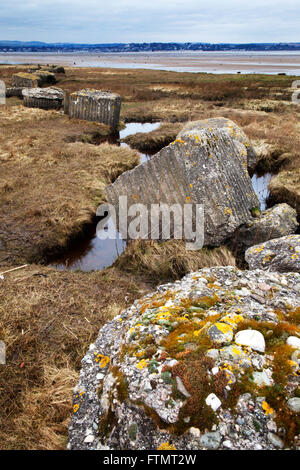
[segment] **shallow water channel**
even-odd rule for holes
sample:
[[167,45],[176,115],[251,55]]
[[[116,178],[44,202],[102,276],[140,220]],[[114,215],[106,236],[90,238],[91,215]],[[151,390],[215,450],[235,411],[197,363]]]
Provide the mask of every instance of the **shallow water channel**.
[[[94,231],[82,241],[79,242],[76,246],[69,250],[60,258],[50,265],[60,270],[79,270],[84,271],[101,270],[112,265],[124,250],[127,244],[126,240],[119,239],[115,240],[108,239],[102,240],[96,234],[96,225]],[[262,176],[253,175],[252,180],[253,186],[261,205],[261,210],[266,209],[266,202],[269,195],[268,185],[271,179],[272,175],[268,173]],[[160,122],[152,123],[137,123],[127,123],[125,128],[120,133],[120,140],[130,135],[135,134],[140,132],[147,133],[156,129],[160,126]],[[142,163],[151,158],[151,155],[140,153],[140,159]],[[121,143],[120,146],[127,146],[127,143]]]

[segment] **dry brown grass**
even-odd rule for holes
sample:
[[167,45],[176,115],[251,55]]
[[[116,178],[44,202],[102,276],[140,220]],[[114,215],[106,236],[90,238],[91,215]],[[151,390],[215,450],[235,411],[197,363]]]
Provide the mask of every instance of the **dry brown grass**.
[[204,267],[235,265],[235,259],[230,250],[225,247],[210,249],[205,248],[198,251],[187,251],[185,247],[185,242],[178,240],[172,240],[162,243],[155,241],[136,241],[130,244],[122,255],[118,259],[114,265],[122,271],[144,275],[157,282],[179,279],[191,271],[196,271]]
[[0,123],[4,131],[0,137],[0,156],[1,172],[0,195],[0,233],[1,237],[0,248],[0,262],[22,263],[29,261],[42,261],[47,254],[59,249],[84,232],[86,225],[94,221],[96,208],[103,200],[102,189],[120,174],[140,162],[136,153],[130,149],[107,144],[98,146],[77,142],[73,143],[67,142],[71,137],[93,132],[107,132],[107,128],[103,125],[75,120],[71,120],[57,112],[19,107],[5,108],[1,113]]
[[148,133],[138,133],[127,137],[123,140],[133,148],[146,153],[153,153],[157,152],[169,144],[176,139],[177,134],[181,131],[183,125],[179,123],[162,123],[159,128],[155,130]]
[[5,279],[0,281],[0,337],[7,344],[7,364],[0,366],[0,449],[62,449],[66,446],[67,428],[72,412],[72,391],[77,381],[82,359],[90,343],[94,341],[101,326],[128,305],[151,289],[152,285],[144,283],[141,278],[126,274],[112,268],[103,272],[85,273],[77,273],[59,272],[49,268],[33,265],[21,270],[6,274]]

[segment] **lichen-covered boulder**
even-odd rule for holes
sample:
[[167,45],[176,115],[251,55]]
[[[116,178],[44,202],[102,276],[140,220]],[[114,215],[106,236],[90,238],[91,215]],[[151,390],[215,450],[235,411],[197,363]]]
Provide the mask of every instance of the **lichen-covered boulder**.
[[300,235],[292,235],[274,239],[262,244],[255,245],[247,250],[245,254],[245,258],[251,269],[266,269],[270,271],[287,272],[300,272]]
[[192,133],[194,129],[210,129],[208,130],[222,129],[229,137],[233,139],[239,144],[240,144],[243,151],[240,156],[246,161],[249,170],[254,168],[257,160],[257,156],[254,148],[245,134],[239,126],[229,119],[222,117],[217,117],[204,120],[189,122],[180,132],[176,138],[184,138],[185,134]]
[[244,251],[250,247],[259,243],[263,243],[271,239],[278,238],[295,233],[298,227],[296,210],[291,207],[287,204],[283,203],[284,204],[279,204],[261,213],[258,212],[257,216],[249,218],[246,224],[244,224],[238,228],[234,237],[233,238],[233,243],[238,246],[241,251]]
[[[97,339],[83,359],[79,382],[74,391],[73,415],[69,428],[68,449],[150,449],[257,449],[296,448],[300,445],[300,423],[296,399],[299,395],[299,363],[293,359],[297,350],[286,342],[287,337],[300,335],[298,323],[300,306],[300,273],[281,274],[258,271],[241,271],[231,267],[205,269],[188,275],[180,281],[159,287],[156,292],[137,301],[101,329]],[[213,326],[222,334],[211,335]]]
[[105,194],[108,202],[118,208],[120,196],[127,196],[129,206],[138,203],[146,205],[150,213],[153,204],[166,204],[170,207],[174,204],[179,204],[183,207],[187,204],[202,204],[204,208],[204,244],[218,246],[233,235],[236,229],[241,225],[247,223],[253,208],[259,206],[259,202],[252,185],[247,169],[247,156],[246,147],[237,140],[235,136],[228,135],[228,128],[203,127],[201,120],[191,124],[192,128],[180,133],[181,137],[177,139],[147,161],[131,170],[121,174],[114,183],[105,188]]

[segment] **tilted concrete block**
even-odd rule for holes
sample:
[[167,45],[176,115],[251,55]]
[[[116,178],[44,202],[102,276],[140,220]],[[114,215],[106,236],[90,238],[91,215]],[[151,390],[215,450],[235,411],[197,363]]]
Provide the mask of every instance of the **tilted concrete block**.
[[181,205],[192,203],[204,204],[204,239],[205,245],[219,245],[232,236],[236,228],[251,218],[251,210],[255,207],[259,207],[259,202],[252,185],[247,169],[246,148],[223,128],[215,128],[195,122],[172,143],[144,163],[131,170],[124,173],[112,184],[105,188],[106,197],[108,202],[114,204],[118,210],[119,196],[128,196],[128,205],[138,203],[146,204],[149,209],[151,204],[165,203],[169,205],[177,203]]
[[121,103],[121,98],[118,94],[102,91],[90,89],[84,89],[70,94],[66,91],[65,98],[64,110],[66,114],[69,114],[70,118],[75,118],[99,122],[109,125],[112,131],[117,131],[118,127]]

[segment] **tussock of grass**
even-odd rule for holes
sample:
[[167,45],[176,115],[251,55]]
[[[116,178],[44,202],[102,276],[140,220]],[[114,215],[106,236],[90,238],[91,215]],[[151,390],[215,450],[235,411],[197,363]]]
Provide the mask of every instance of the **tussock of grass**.
[[210,249],[205,248],[198,251],[187,251],[185,247],[185,242],[178,240],[172,240],[162,243],[155,241],[139,241],[129,244],[125,251],[118,259],[115,263],[115,266],[125,272],[139,273],[157,281],[173,280],[179,279],[189,272],[198,270],[204,267],[221,266],[235,265],[235,259],[230,251],[225,247]]
[[157,152],[175,140],[177,135],[180,131],[184,125],[177,123],[162,123],[159,128],[151,132],[147,133],[138,133],[127,137],[123,140],[133,148],[138,150],[141,152],[146,152],[153,153]]
[[33,265],[24,269],[6,274],[5,279],[0,281],[0,339],[6,342],[7,349],[6,366],[0,366],[0,440],[2,449],[65,449],[67,434],[67,428],[72,412],[72,391],[77,381],[82,359],[90,343],[94,341],[101,327],[137,298],[146,294],[153,287],[136,277],[126,274],[114,269],[86,274],[78,272],[59,272],[52,269]]

